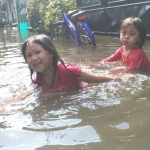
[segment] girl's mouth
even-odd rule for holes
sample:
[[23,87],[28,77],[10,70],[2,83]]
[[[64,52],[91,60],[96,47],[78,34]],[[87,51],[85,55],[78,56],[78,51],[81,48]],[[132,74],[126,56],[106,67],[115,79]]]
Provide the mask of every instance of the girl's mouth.
[[36,67],[40,65],[41,63],[42,62],[38,62],[34,64],[34,67]]

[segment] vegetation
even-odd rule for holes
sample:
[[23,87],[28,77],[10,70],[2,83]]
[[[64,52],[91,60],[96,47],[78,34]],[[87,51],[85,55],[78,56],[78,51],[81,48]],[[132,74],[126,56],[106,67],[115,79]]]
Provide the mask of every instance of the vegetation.
[[[36,31],[40,33],[47,31],[49,31],[53,25],[54,22],[60,20],[61,20],[61,16],[59,12],[59,6],[55,7],[56,8],[51,8],[52,3],[59,1],[57,0],[29,0],[27,3],[27,19],[29,22],[32,28]],[[77,9],[76,4],[76,0],[60,0],[63,5],[64,8],[66,12],[70,10]]]
[[3,18],[2,19],[2,20],[0,24],[1,27],[6,26],[11,26],[12,24],[12,22],[10,21],[8,21]]

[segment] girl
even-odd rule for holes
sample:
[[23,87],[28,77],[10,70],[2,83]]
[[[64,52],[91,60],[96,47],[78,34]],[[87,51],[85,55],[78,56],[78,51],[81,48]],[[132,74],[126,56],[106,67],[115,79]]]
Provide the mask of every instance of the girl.
[[[56,50],[50,38],[45,35],[36,35],[31,37],[25,41],[22,47],[22,53],[24,57],[25,60],[29,66],[31,77],[32,83],[50,89],[58,89],[75,88],[79,88],[84,87],[88,85],[88,83],[94,83],[105,82],[116,79],[113,77],[101,75],[93,74],[95,73],[85,71],[78,67],[73,65],[74,64],[67,63],[62,60]],[[36,75],[36,77],[33,77],[34,71]]]
[[122,23],[120,29],[120,41],[122,45],[116,52],[109,57],[108,57],[97,63],[93,63],[92,65],[101,64],[105,62],[112,62],[121,60],[126,66],[118,67],[114,68],[110,70],[113,73],[123,72],[130,71],[143,70],[147,70],[150,68],[150,64],[149,60],[147,56],[142,48],[146,40],[146,28],[144,23],[141,19],[133,17],[132,17],[125,19]]

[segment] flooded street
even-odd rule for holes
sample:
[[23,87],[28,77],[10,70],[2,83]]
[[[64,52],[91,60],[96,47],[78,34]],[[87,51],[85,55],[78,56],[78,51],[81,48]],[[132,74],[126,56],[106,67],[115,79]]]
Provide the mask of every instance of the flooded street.
[[[23,58],[20,50],[21,44],[26,38],[36,33],[26,32],[19,33],[16,27],[8,28],[0,29],[0,112],[0,149],[3,150],[81,150],[148,150],[150,146],[150,136],[149,132],[150,122],[150,74],[135,74],[136,80],[113,81],[106,83],[97,84],[81,90],[44,91],[40,88],[29,88],[30,82],[30,75],[28,67]],[[88,68],[87,65],[92,62],[100,60],[110,55],[120,47],[119,37],[100,36],[96,36],[97,47],[89,45],[82,45],[78,47],[75,47],[75,41],[66,41],[62,39],[53,42],[60,55],[65,61],[71,62],[87,70],[97,73],[108,74],[109,67],[113,67],[114,64],[110,65],[104,65],[94,68]],[[147,41],[144,47],[143,47],[150,60],[150,41]]]

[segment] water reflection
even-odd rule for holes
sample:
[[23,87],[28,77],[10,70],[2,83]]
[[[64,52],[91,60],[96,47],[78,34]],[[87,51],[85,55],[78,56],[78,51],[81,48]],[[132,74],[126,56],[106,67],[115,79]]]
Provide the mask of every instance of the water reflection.
[[129,123],[124,122],[122,123],[121,123],[117,125],[111,126],[117,128],[117,129],[126,130],[124,129],[129,129],[130,126]]
[[[30,79],[29,70],[20,53],[20,46],[27,34],[23,38],[20,35],[17,28],[7,28],[7,32],[4,32],[5,28],[0,32],[0,81],[0,134],[0,143],[1,149],[9,150],[32,149],[42,150],[57,149],[78,149],[97,150],[101,149],[130,150],[146,150],[150,148],[149,139],[150,137],[149,132],[150,118],[149,120],[150,110],[149,94],[150,86],[150,79],[149,75],[143,74],[136,74],[136,80],[134,81],[125,80],[120,82],[115,81],[99,84],[80,90],[45,91],[40,88],[34,88],[29,89]],[[72,62],[85,69],[98,73],[108,74],[108,69],[115,64],[107,64],[99,67],[90,69],[86,67],[86,64],[93,61],[97,61],[108,56],[117,49],[120,45],[117,37],[106,37],[96,36],[97,44],[95,48],[89,45],[83,45],[75,48],[74,41],[68,42],[61,40],[54,43],[60,54],[64,60]],[[147,41],[145,50],[150,59],[150,43]],[[28,33],[30,35],[35,33]]]

